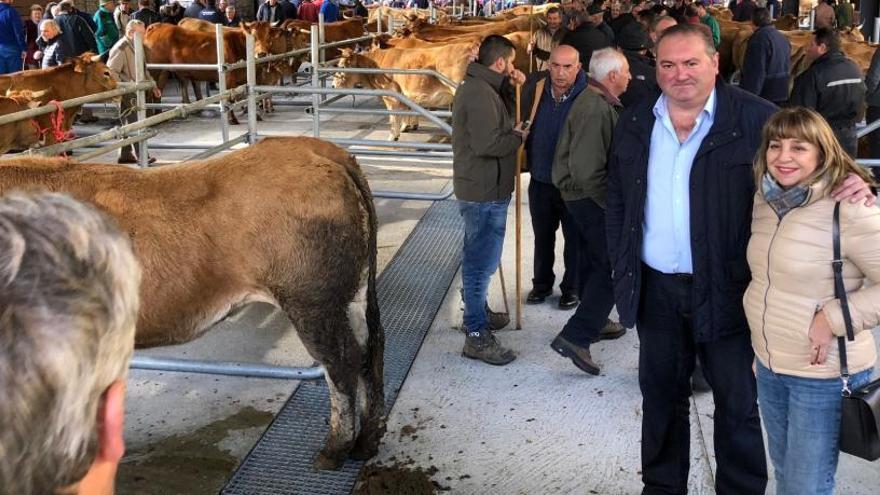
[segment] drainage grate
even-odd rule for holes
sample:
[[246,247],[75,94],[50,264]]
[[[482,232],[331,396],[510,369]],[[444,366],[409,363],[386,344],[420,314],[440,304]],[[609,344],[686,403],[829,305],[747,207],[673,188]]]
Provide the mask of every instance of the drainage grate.
[[[459,266],[463,227],[456,201],[441,201],[432,205],[380,276],[377,287],[382,319],[386,334],[385,371],[386,411],[390,411],[406,376],[444,298]],[[339,471],[315,471],[312,467],[313,458],[323,446],[328,431],[329,395],[325,382],[321,381],[301,384],[222,490],[222,495],[294,494],[313,495],[350,493],[364,462],[349,459]]]

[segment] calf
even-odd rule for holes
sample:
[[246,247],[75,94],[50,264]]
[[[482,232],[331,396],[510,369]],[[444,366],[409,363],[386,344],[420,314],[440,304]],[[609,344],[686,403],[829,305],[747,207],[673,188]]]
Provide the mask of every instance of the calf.
[[337,468],[350,455],[361,460],[375,455],[384,428],[383,361],[384,338],[376,294],[376,216],[368,184],[353,157],[333,144],[311,138],[268,138],[253,146],[212,160],[144,170],[107,165],[70,163],[61,159],[23,158],[0,162],[0,192],[47,190],[67,193],[108,213],[129,235],[142,268],[141,305],[135,339],[137,346],[169,345],[194,340],[235,308],[256,300],[277,305],[288,315],[309,353],[325,367],[331,402],[330,431],[327,442],[315,461],[316,468]]
[[[0,155],[12,150],[21,150],[29,148],[36,144],[42,144],[47,134],[51,134],[51,119],[49,115],[42,115],[37,117],[10,123],[0,126]],[[0,115],[5,115],[41,106],[38,98],[42,97],[45,92],[20,91],[18,92],[10,92],[5,96],[0,97]]]
[[[41,93],[37,99],[43,105],[52,100],[65,100],[115,89],[117,84],[106,65],[100,61],[98,57],[87,53],[74,58],[67,63],[51,68],[24,71],[0,76],[0,94],[4,94],[8,91],[18,91],[27,90]],[[73,119],[81,107],[71,107],[64,111],[61,130],[66,131],[71,130]],[[55,144],[57,140],[54,133],[46,133],[45,145]]]

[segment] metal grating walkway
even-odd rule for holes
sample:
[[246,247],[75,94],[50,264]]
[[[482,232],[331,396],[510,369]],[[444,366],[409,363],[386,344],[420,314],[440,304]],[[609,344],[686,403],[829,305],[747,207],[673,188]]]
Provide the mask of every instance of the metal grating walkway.
[[[456,201],[435,202],[428,210],[378,279],[377,287],[382,319],[386,334],[385,363],[386,411],[390,411],[406,376],[444,298],[459,266],[463,227]],[[334,495],[350,493],[364,462],[350,460],[338,471],[315,471],[312,467],[313,458],[323,446],[328,429],[329,409],[329,394],[325,383],[321,381],[301,384],[222,490],[223,495],[295,494],[310,495]]]

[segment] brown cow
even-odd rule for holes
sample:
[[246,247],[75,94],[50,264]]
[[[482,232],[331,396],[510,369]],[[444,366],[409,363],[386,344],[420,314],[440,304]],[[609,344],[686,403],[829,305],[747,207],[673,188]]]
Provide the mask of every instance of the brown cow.
[[[19,91],[26,90],[38,92],[46,90],[38,99],[43,105],[53,100],[66,100],[115,89],[117,84],[106,65],[90,52],[74,58],[67,63],[51,68],[25,71],[0,76],[0,94],[5,94],[9,91]],[[72,107],[64,110],[62,131],[71,130],[73,119],[80,107]],[[45,142],[48,146],[58,141],[52,133],[47,133]]]
[[[23,150],[44,142],[47,134],[51,134],[51,121],[49,115],[42,115],[37,117],[7,124],[0,126],[0,156],[11,150]],[[46,91],[34,92],[25,90],[16,92],[8,92],[6,96],[0,96],[0,115],[5,115],[41,106],[39,99]]]
[[[343,41],[364,36],[366,32],[362,18],[353,18],[351,19],[324,24],[324,42],[329,43]],[[306,37],[310,36],[310,28],[312,24],[304,20],[290,19],[284,21],[281,25],[282,28],[291,29],[298,29]],[[337,58],[341,52],[339,48],[331,48],[325,50],[325,56],[328,61]],[[357,42],[343,46],[354,48],[358,43]]]
[[333,144],[311,138],[268,138],[256,145],[213,160],[142,170],[108,165],[71,163],[60,159],[24,158],[0,162],[0,194],[12,190],[65,192],[106,212],[128,233],[142,268],[141,303],[135,338],[136,346],[154,346],[187,342],[200,336],[235,308],[256,300],[277,305],[288,315],[308,352],[324,366],[331,399],[330,432],[325,446],[315,461],[316,468],[338,468],[349,455],[362,460],[375,455],[384,428],[383,359],[384,337],[376,294],[376,215],[368,185],[353,157]]
[[[194,64],[217,64],[216,41],[214,33],[194,31],[169,24],[161,23],[149,26],[144,37],[144,43],[149,63]],[[269,54],[273,43],[281,35],[263,29],[258,25],[268,23],[251,23],[239,30],[224,31],[224,62],[229,63],[237,62],[246,58],[246,47],[245,32],[251,32],[255,37],[255,55],[262,56]],[[191,79],[197,81],[218,81],[217,70],[180,70],[175,72],[182,79]],[[233,88],[246,83],[246,69],[242,68],[226,73],[226,88]],[[157,79],[157,85],[162,89],[167,81],[168,73],[164,71]],[[181,93],[184,103],[189,103],[189,96],[181,83]],[[229,123],[238,124],[235,112],[229,111]]]
[[411,36],[428,41],[452,41],[463,36],[477,34],[484,37],[493,34],[502,35],[518,31],[530,31],[530,21],[535,29],[542,27],[527,17],[516,18],[508,21],[489,23],[482,25],[455,27],[437,27],[418,20],[396,30],[399,36]]
[[[375,49],[359,54],[345,48],[338,62],[338,67],[371,68],[424,69],[432,69],[442,74],[457,84],[463,81],[468,63],[475,58],[479,43],[467,43],[447,44],[432,48],[386,49]],[[454,93],[456,88],[433,76],[405,75],[400,74],[384,75],[337,73],[334,77],[334,88],[368,87],[374,89],[386,89],[399,92],[425,108],[448,108],[452,103]],[[391,140],[398,140],[400,133],[409,128],[418,129],[418,117],[412,117],[401,119],[397,116],[391,116]],[[388,109],[409,110],[409,108],[393,98],[382,98]]]

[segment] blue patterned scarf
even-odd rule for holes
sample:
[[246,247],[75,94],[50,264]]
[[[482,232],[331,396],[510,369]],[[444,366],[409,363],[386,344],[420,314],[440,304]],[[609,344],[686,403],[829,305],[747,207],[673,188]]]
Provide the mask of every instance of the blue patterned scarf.
[[780,219],[792,209],[801,206],[807,202],[810,192],[810,187],[806,185],[802,184],[786,189],[779,185],[773,177],[768,172],[764,174],[762,182],[762,190],[764,198]]

